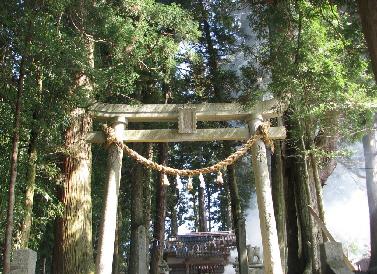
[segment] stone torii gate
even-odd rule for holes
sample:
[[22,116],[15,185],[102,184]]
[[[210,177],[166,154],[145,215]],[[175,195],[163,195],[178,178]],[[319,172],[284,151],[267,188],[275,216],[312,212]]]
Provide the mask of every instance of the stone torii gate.
[[[256,133],[258,128],[265,121],[282,115],[285,106],[276,99],[271,99],[257,104],[252,108],[247,108],[235,103],[174,104],[156,104],[134,105],[96,103],[89,108],[95,119],[111,123],[116,139],[122,142],[173,142],[231,140],[247,140]],[[270,179],[267,162],[265,142],[257,138],[251,149],[253,169],[254,174],[262,237],[265,274],[283,274],[282,268],[272,199]],[[106,194],[100,230],[100,235],[96,265],[96,274],[111,274],[114,247],[119,186],[121,174],[123,150],[113,142],[108,148],[108,158]],[[127,130],[127,125],[132,122],[178,122],[178,129]],[[240,120],[245,122],[245,127],[235,128],[196,129],[196,121],[229,121],[231,120]],[[285,127],[270,127],[269,136],[271,140],[284,139],[286,135]],[[92,143],[105,143],[106,137],[102,131],[88,133],[87,140]],[[247,256],[245,253],[239,256]]]

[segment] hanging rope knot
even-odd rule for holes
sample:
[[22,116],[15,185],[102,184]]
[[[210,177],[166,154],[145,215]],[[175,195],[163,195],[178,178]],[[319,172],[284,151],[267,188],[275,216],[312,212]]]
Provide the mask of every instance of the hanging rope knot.
[[272,153],[274,153],[274,144],[270,137],[269,131],[270,127],[270,122],[265,122],[261,124],[260,124],[257,130],[257,133],[265,144],[265,145],[271,149]]
[[118,145],[117,146],[121,149],[125,148],[124,147],[123,142],[117,139],[117,138],[115,134],[114,128],[111,127],[106,124],[103,124],[102,126],[102,130],[104,133],[106,138],[105,142],[105,146],[108,147],[112,144]]

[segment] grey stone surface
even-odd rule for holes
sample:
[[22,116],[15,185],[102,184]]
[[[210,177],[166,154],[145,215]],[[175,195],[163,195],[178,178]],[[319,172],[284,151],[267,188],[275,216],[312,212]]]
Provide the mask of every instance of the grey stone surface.
[[249,274],[264,274],[264,273],[263,269],[251,269],[250,271],[249,269]]
[[19,250],[15,250],[13,255],[13,259],[11,263],[10,274],[35,274],[35,267],[37,259],[37,253],[34,251],[30,249],[17,249]]
[[196,108],[194,107],[189,107],[185,106],[187,107],[181,107],[178,109],[179,113],[178,122],[178,132],[181,133],[195,133],[196,131],[196,121],[197,123],[196,116]]
[[326,242],[321,245],[321,255],[322,265],[326,267],[325,268],[324,274],[351,274],[354,272],[351,272],[347,266],[344,261],[344,257],[343,253],[342,244],[337,242]]
[[139,226],[138,229],[137,233],[138,237],[138,260],[138,265],[137,267],[138,271],[137,273],[139,274],[148,273],[147,260],[146,255],[147,257],[146,242],[146,231],[144,226]]
[[247,245],[248,255],[248,259],[249,265],[260,264],[262,263],[261,256],[261,252],[260,247]]

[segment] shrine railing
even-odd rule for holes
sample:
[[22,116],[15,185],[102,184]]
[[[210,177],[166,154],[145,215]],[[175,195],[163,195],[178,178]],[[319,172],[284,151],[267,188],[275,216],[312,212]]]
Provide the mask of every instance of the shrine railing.
[[208,233],[199,232],[197,233],[192,233],[185,235],[178,235],[177,238],[170,238],[165,244],[164,253],[171,256],[180,257],[226,257],[230,255],[230,250],[236,246],[236,239],[235,235],[231,232],[213,233],[208,232]]

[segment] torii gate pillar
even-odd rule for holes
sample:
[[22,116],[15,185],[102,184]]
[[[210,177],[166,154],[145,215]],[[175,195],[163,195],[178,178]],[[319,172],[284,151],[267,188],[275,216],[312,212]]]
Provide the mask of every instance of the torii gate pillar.
[[[264,274],[283,274],[276,226],[276,222],[274,212],[269,172],[267,163],[266,146],[262,140],[258,140],[252,148],[252,158],[253,170],[255,178],[255,182],[257,198],[257,202],[259,211],[260,225],[263,246],[264,268]],[[261,123],[262,123],[263,119],[261,115],[254,115],[249,122],[250,135],[254,134]]]
[[[116,224],[118,201],[122,164],[123,150],[113,143],[108,147],[107,172],[107,179],[105,193],[105,200],[100,228],[98,249],[98,253],[96,259],[96,274],[107,274],[112,272],[112,263],[113,259]],[[114,129],[116,137],[120,139],[123,137],[124,131],[126,128],[127,121],[124,117],[120,116],[115,119],[112,125]]]

